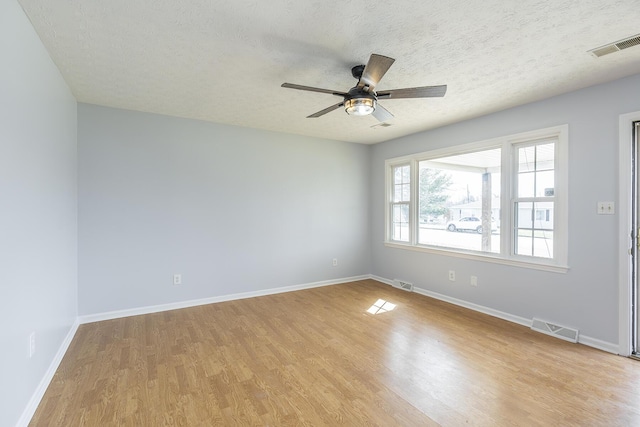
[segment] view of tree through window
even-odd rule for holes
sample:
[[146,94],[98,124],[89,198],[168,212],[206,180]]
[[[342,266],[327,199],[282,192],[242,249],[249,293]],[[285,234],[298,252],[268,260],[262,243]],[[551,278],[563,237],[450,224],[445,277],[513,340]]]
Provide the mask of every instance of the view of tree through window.
[[420,180],[419,185],[419,204],[420,224],[418,230],[418,243],[433,246],[489,252],[499,252],[500,246],[499,228],[500,208],[500,177],[501,149],[497,148],[453,156],[442,157],[418,162]]

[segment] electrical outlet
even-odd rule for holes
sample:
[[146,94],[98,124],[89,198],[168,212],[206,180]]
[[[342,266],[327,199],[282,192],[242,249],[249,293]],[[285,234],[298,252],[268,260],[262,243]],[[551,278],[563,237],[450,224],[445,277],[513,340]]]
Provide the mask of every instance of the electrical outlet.
[[338,266],[338,260],[337,258],[333,258],[332,263],[332,265],[335,266],[333,267]]
[[173,284],[176,285],[181,285],[182,283],[182,281],[181,274],[174,274],[173,277]]
[[36,349],[36,334],[37,333],[33,332],[29,335],[29,358],[31,358],[35,355]]
[[478,280],[477,276],[470,276],[470,285],[476,287],[478,286]]
[[448,276],[449,280],[449,281],[453,281],[457,280],[455,278],[455,271],[453,270],[449,270]]

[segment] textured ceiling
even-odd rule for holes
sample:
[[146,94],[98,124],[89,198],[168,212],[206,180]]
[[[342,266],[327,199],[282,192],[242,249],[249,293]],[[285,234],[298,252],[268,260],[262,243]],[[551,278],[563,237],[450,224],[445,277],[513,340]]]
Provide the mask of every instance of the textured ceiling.
[[[383,2],[354,0],[82,0],[19,0],[78,101],[82,102],[296,134],[363,143],[381,142],[640,72],[640,45],[596,59],[586,51],[640,33],[640,0],[484,0],[400,0]],[[317,119],[306,119],[308,115],[340,101],[332,95],[280,88],[283,82],[346,91],[356,83],[350,73],[350,67],[367,61],[372,52],[397,59],[376,89],[380,91],[406,87],[448,84],[445,98],[385,100],[380,103],[395,115],[387,127],[380,127],[372,116],[352,117],[339,109]]]

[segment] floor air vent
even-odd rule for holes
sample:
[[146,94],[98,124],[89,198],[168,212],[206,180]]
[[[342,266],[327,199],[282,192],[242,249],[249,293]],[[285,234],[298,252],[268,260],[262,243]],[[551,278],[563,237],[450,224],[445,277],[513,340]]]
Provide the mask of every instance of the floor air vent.
[[539,319],[533,318],[531,329],[571,342],[576,343],[578,339],[578,330],[566,327],[543,321]]
[[396,279],[394,280],[393,281],[393,286],[397,288],[405,290],[411,292],[413,291],[413,285],[414,284]]

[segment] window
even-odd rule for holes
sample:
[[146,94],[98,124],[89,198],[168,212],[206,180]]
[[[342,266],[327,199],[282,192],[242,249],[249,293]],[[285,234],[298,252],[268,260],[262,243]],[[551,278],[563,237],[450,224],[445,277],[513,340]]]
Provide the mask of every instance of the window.
[[393,182],[392,219],[392,232],[391,239],[396,241],[409,242],[409,223],[411,191],[410,166],[407,164],[393,167]]
[[529,266],[557,271],[566,271],[567,223],[567,125],[486,141],[422,153],[387,161],[387,244],[409,249],[433,251],[503,263]]
[[515,248],[515,254],[547,258],[553,258],[553,221],[549,221],[546,212],[553,210],[554,180],[555,161],[554,163],[555,142],[528,144],[524,146],[518,146],[516,150],[517,178],[516,192],[513,210],[516,215]]

